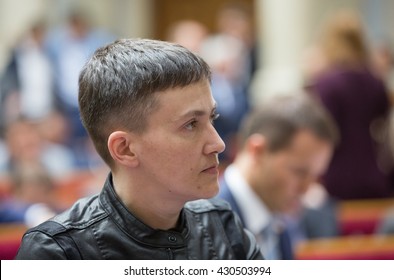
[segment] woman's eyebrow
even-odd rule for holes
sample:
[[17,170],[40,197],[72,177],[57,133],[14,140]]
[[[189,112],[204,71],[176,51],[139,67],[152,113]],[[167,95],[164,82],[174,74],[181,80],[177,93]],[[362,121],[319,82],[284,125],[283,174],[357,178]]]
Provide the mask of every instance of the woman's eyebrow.
[[189,117],[195,117],[207,115],[211,115],[212,113],[216,111],[217,107],[217,105],[218,104],[214,103],[212,108],[210,112],[206,110],[197,109],[193,109],[184,113],[185,114],[180,115],[177,119],[181,119]]

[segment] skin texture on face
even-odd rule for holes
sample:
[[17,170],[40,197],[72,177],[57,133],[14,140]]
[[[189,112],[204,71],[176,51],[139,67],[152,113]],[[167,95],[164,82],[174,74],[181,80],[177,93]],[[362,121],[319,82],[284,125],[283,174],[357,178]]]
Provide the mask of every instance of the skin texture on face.
[[298,209],[301,197],[310,185],[320,177],[326,169],[332,154],[332,145],[326,141],[319,138],[307,130],[301,130],[295,134],[292,140],[287,148],[274,152],[270,152],[267,147],[264,148],[256,162],[255,172],[252,176],[252,187],[272,212],[290,212]]
[[217,133],[213,125],[214,120],[217,116],[215,111],[216,105],[211,94],[209,82],[205,80],[182,88],[177,88],[158,93],[158,108],[148,117],[148,127],[145,132],[137,136],[134,146],[134,151],[138,159],[138,168],[141,173],[141,178],[145,178],[144,188],[151,188],[151,195],[156,196],[159,200],[182,205],[187,201],[203,198],[213,197],[218,191],[218,153],[222,152],[225,147],[224,143]]

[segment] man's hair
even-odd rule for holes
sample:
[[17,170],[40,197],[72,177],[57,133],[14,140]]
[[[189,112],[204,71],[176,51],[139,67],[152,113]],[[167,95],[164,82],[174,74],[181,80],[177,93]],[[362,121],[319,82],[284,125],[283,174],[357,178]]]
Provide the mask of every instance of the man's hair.
[[210,81],[211,77],[210,69],[206,62],[182,46],[168,42],[145,39],[121,39],[98,49],[84,67],[79,77],[79,103],[81,119],[93,142],[98,152],[105,162],[111,167],[113,160],[108,150],[107,141],[110,134],[114,131],[120,129],[137,133],[142,133],[146,128],[148,115],[158,106],[155,96],[156,92],[164,91],[171,88],[184,87],[188,85],[205,79]]
[[283,96],[276,96],[269,99],[253,110],[244,120],[239,133],[239,142],[242,147],[250,136],[256,133],[264,135],[268,142],[268,148],[272,153],[286,148],[290,143],[296,133],[302,130],[309,130],[318,137],[336,146],[339,139],[339,133],[335,124],[328,112],[323,108],[321,104],[310,96],[303,93]]

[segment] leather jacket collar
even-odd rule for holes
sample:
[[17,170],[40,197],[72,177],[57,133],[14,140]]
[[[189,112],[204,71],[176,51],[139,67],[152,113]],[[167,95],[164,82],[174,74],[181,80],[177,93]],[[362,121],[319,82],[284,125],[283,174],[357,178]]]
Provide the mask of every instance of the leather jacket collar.
[[117,225],[117,226],[129,236],[139,242],[157,247],[171,247],[173,248],[186,246],[188,235],[189,237],[189,229],[185,217],[185,211],[183,210],[180,216],[181,233],[175,230],[157,230],[150,227],[145,224],[133,215],[122,202],[115,192],[112,181],[112,174],[109,174],[105,183],[102,191],[99,196],[100,202],[109,216]]

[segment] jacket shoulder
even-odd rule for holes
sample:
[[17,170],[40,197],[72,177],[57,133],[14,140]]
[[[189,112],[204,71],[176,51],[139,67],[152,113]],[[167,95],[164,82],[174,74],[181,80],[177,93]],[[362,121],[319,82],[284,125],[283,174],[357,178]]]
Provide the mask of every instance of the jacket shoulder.
[[99,202],[98,196],[97,195],[93,196],[80,199],[73,204],[70,208],[52,218],[51,220],[60,224],[61,224],[68,229],[81,229],[85,228],[98,221],[108,216],[108,215],[102,208]]
[[229,203],[219,198],[214,198],[210,199],[201,199],[193,201],[188,202],[185,204],[185,208],[195,213],[201,213],[213,211],[231,211],[231,207],[230,207]]

